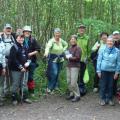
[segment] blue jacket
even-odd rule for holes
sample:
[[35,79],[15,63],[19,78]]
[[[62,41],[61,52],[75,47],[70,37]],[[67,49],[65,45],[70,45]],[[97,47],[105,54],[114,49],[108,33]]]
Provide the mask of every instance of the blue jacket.
[[97,72],[106,71],[120,73],[120,52],[118,48],[114,47],[110,48],[106,45],[104,48],[99,51],[99,53],[97,61]]

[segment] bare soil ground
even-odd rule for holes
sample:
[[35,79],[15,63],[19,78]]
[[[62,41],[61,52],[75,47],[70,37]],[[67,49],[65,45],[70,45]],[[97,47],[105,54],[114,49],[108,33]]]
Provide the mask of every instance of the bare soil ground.
[[120,120],[120,105],[119,105],[116,100],[116,104],[115,106],[111,106],[107,105],[103,107],[98,104],[99,99],[97,94],[89,93],[84,97],[82,97],[80,102],[76,103],[72,103],[71,101],[67,101],[65,100],[65,96],[54,95],[50,95],[40,99],[40,100],[29,105],[28,104],[18,105],[19,106],[5,105],[4,107],[0,107],[0,120]]

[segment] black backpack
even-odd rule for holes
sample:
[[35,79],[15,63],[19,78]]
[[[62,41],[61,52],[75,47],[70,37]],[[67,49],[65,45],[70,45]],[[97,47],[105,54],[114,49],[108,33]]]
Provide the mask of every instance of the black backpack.
[[[99,47],[96,51],[92,51],[90,57],[92,61],[93,61],[97,60],[98,56]],[[98,43],[100,43],[99,40]]]

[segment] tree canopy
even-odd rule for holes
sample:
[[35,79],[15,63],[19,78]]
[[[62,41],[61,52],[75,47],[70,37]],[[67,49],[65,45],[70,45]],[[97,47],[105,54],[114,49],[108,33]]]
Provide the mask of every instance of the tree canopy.
[[51,37],[52,35],[53,28],[58,27],[62,29],[64,39],[68,39],[71,34],[75,34],[77,29],[76,28],[80,23],[84,23],[87,27],[87,31],[89,35],[90,35],[92,39],[95,37],[102,31],[112,32],[114,30],[119,30],[119,26],[120,22],[119,23],[120,15],[120,1],[118,0],[8,0],[0,0],[1,5],[0,10],[0,28],[2,32],[2,30],[5,23],[11,23],[15,31],[17,27],[18,28],[22,28],[25,25],[31,25],[33,29],[33,34],[35,34],[40,42],[43,43]]

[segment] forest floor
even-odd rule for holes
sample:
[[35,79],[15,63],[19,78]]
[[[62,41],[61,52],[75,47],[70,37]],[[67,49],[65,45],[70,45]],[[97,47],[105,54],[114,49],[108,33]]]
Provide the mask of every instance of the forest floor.
[[119,105],[116,100],[116,104],[115,106],[111,106],[107,105],[103,107],[98,104],[99,99],[98,94],[88,93],[88,94],[80,99],[82,100],[77,103],[72,103],[71,101],[67,101],[65,100],[65,96],[55,95],[50,95],[40,98],[41,99],[29,105],[28,104],[18,105],[19,106],[5,105],[4,107],[0,107],[0,120],[120,120],[120,105]]

